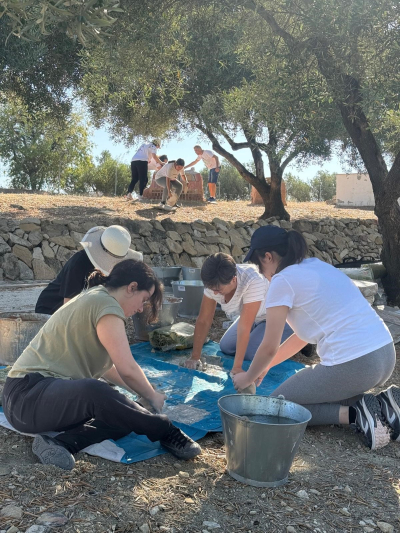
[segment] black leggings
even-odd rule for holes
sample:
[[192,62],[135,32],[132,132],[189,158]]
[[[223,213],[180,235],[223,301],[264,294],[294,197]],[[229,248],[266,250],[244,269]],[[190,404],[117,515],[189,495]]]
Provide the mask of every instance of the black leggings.
[[148,161],[137,161],[131,161],[131,175],[132,177],[131,182],[128,188],[128,193],[132,193],[139,180],[139,194],[142,196],[148,182]]
[[76,453],[90,445],[109,439],[116,440],[134,432],[140,435],[145,435],[153,442],[164,439],[172,424],[166,415],[154,415],[104,382],[94,379],[78,379],[74,380],[45,377],[38,373],[31,373],[22,378],[7,378],[3,394],[3,407],[6,418],[17,431],[36,434],[51,431],[64,431],[55,438],[72,453]]

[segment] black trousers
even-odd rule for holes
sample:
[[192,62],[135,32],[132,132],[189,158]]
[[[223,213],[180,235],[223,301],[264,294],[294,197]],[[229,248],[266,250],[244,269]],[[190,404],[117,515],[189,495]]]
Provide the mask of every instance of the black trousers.
[[148,161],[131,161],[131,175],[132,177],[131,182],[128,188],[128,193],[132,193],[139,180],[139,194],[142,196],[148,182]]
[[7,378],[3,393],[3,407],[6,418],[17,431],[36,434],[51,431],[64,431],[55,438],[72,453],[76,453],[89,445],[101,442],[106,439],[118,440],[132,432],[147,436],[152,442],[162,440],[168,432],[172,424],[166,415],[154,415],[104,382],[94,379],[82,379],[72,380],[44,377],[38,373],[31,373],[22,378]]

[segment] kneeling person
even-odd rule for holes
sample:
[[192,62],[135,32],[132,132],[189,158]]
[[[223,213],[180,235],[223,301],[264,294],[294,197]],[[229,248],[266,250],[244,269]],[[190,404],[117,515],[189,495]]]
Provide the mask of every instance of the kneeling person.
[[[216,253],[206,259],[201,270],[201,277],[205,287],[204,294],[199,315],[196,322],[192,357],[185,362],[186,368],[195,368],[201,356],[202,347],[210,329],[218,302],[228,318],[235,320],[221,339],[220,344],[221,351],[229,355],[235,355],[232,373],[242,372],[242,364],[244,360],[252,360],[264,336],[266,315],[265,304],[269,283],[265,277],[261,275],[253,265],[239,264],[238,266],[230,255],[222,253]],[[282,342],[292,334],[291,328],[286,324],[282,338]]]
[[[184,184],[185,188],[187,188],[187,179],[184,170],[185,161],[180,158],[175,161],[171,161],[163,166],[155,175],[155,180],[158,185],[163,188],[162,200],[160,204],[160,208],[166,205],[167,198],[171,198],[174,192],[176,197],[175,204],[170,207],[181,207],[177,203],[182,193]],[[179,175],[183,180],[183,184],[179,180]]]

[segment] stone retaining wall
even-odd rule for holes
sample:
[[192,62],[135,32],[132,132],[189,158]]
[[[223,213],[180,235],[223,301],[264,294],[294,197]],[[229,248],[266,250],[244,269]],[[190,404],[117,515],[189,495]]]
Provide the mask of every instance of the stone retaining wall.
[[126,227],[132,236],[132,248],[143,252],[146,263],[156,266],[165,266],[178,265],[200,267],[207,256],[212,253],[223,252],[230,254],[240,263],[249,247],[251,234],[259,227],[268,224],[278,225],[286,229],[292,228],[301,232],[309,245],[311,255],[333,264],[341,263],[347,258],[380,258],[382,239],[375,220],[344,219],[324,219],[317,221],[298,220],[293,222],[279,221],[273,218],[266,221],[258,220],[240,221],[233,223],[216,218],[210,223],[197,220],[192,223],[175,222],[170,218],[162,220],[141,221],[121,218],[111,219],[101,218],[87,222],[60,220],[42,220],[35,218],[27,218],[20,220],[0,218],[0,279],[15,280],[46,280],[53,279],[65,263],[80,247],[79,242],[87,230],[96,225],[104,225],[119,224]]

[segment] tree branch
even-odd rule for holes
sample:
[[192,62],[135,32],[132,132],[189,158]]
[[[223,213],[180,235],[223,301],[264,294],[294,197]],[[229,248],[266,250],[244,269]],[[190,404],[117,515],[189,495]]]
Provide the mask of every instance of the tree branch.
[[299,155],[300,151],[294,151],[280,164],[283,173],[289,163],[292,161]]
[[228,142],[232,149],[236,151],[242,149],[246,148],[250,148],[250,146],[248,142],[236,143],[228,134],[223,128],[219,127],[218,126],[218,131],[225,139]]

